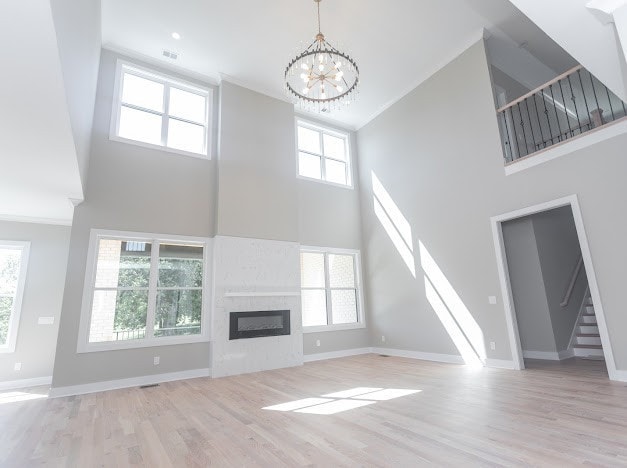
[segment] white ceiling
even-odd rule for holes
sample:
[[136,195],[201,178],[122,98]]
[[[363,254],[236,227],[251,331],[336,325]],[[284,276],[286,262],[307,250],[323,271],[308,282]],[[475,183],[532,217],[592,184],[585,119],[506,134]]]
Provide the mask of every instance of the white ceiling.
[[[311,0],[240,0],[236,1],[194,0],[175,2],[164,0],[102,0],[102,25],[103,45],[110,48],[129,51],[177,66],[189,71],[217,80],[222,77],[262,93],[285,99],[282,75],[287,62],[316,32],[315,3]],[[359,128],[481,37],[483,28],[502,37],[501,24],[516,24],[517,42],[524,34],[525,25],[534,33],[533,25],[506,0],[448,0],[444,1],[388,0],[323,0],[321,4],[322,31],[329,41],[347,49],[359,64],[361,75],[360,93],[356,102],[346,109],[327,116],[351,128]],[[176,63],[162,56],[163,48],[180,53]],[[175,31],[183,37],[175,41],[170,34]]]
[[69,223],[72,219],[73,209],[69,199],[82,199],[83,194],[65,93],[57,43],[49,2],[4,2],[0,8],[0,42],[6,45],[0,49],[0,62],[4,66],[0,78],[0,219],[12,219],[35,220]]

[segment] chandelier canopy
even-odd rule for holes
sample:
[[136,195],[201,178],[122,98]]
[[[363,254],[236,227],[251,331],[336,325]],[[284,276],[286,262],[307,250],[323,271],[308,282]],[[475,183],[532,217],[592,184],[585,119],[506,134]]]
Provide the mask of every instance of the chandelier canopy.
[[334,109],[339,109],[344,105],[350,104],[355,98],[356,91],[359,81],[359,71],[356,61],[347,54],[337,49],[326,40],[320,29],[320,0],[313,0],[317,3],[318,17],[318,33],[312,43],[289,62],[285,70],[285,80],[286,92],[305,109],[321,112],[329,112]]

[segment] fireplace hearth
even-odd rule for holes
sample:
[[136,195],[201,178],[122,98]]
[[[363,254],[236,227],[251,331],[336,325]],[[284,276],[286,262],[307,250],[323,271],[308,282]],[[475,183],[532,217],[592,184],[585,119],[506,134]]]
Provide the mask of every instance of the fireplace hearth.
[[290,335],[290,310],[273,310],[269,311],[230,312],[229,340],[275,336]]

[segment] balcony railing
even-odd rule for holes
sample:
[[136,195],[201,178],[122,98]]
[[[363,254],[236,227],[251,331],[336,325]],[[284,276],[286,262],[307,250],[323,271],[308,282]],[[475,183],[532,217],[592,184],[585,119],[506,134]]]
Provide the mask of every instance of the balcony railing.
[[627,115],[625,103],[590,73],[579,65],[552,80],[541,87],[534,90],[497,110],[505,161],[509,163],[623,118]]

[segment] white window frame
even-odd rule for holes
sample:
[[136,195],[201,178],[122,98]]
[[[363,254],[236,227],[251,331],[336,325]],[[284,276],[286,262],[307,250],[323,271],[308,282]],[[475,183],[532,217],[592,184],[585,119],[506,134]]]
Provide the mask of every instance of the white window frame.
[[[203,159],[211,159],[212,140],[211,136],[212,130],[213,92],[211,88],[200,86],[132,63],[124,60],[117,60],[109,139],[134,145]],[[154,144],[126,138],[119,136],[120,111],[122,106],[122,78],[124,73],[129,73],[164,85],[163,112],[159,112],[139,106],[125,104],[125,106],[138,110],[161,116],[162,120],[161,131],[161,145]],[[204,123],[205,129],[205,142],[202,154],[173,148],[166,146],[168,123],[170,117],[168,112],[170,88],[173,87],[185,91],[204,96],[206,100],[206,118]],[[193,122],[177,117],[173,119],[198,125],[198,122]]]
[[[77,349],[77,353],[83,353],[114,350],[173,345],[210,341],[211,332],[210,328],[211,320],[211,267],[212,246],[209,238],[107,230],[99,229],[91,229],[82,302]],[[115,239],[123,241],[133,241],[150,243],[154,246],[160,243],[186,243],[203,247],[203,281],[202,286],[201,333],[196,335],[153,337],[155,310],[158,271],[152,268],[150,272],[149,301],[146,322],[146,338],[105,342],[89,343],[89,337],[92,307],[95,287],[99,243],[101,239]],[[159,248],[151,248],[151,265],[158,263]]]
[[[325,281],[325,293],[327,308],[327,325],[307,326],[303,326],[303,333],[310,333],[345,330],[364,328],[366,327],[361,271],[361,259],[359,250],[334,248],[311,246],[301,246],[300,253],[320,253],[324,254]],[[355,280],[357,315],[357,322],[344,324],[332,324],[331,289],[343,289],[341,288],[331,288],[329,276],[328,259],[328,254],[347,255],[351,255],[354,259]],[[301,286],[301,290],[314,289],[318,290],[323,288],[306,288]]]
[[[351,148],[350,142],[351,138],[349,132],[327,127],[299,118],[295,119],[296,173],[297,178],[309,181],[314,181],[320,183],[348,189],[353,189],[352,161]],[[324,155],[323,134],[327,134],[344,140],[345,146],[346,161],[337,161],[346,163],[346,176],[347,184],[342,184],[326,180],[326,159],[337,160]],[[298,127],[302,127],[319,132],[320,132],[320,147],[323,153],[319,154],[300,150],[298,140]],[[310,154],[321,158],[321,179],[300,175],[300,166],[299,152]]]
[[0,353],[11,353],[15,352],[22,308],[23,298],[29,258],[30,248],[30,242],[26,241],[10,241],[0,240],[0,248],[6,249],[17,250],[21,250],[20,267],[18,282],[13,303],[13,310],[10,318],[8,327],[7,340],[5,344],[0,346]]

